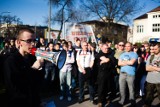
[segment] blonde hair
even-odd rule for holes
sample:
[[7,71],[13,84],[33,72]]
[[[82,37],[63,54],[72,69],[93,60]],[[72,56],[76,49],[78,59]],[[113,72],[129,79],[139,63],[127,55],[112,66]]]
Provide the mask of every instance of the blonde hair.
[[18,39],[16,40],[20,39],[23,33],[24,32],[28,32],[32,34],[34,34],[34,31],[32,29],[28,28],[21,28],[18,32],[16,39]]

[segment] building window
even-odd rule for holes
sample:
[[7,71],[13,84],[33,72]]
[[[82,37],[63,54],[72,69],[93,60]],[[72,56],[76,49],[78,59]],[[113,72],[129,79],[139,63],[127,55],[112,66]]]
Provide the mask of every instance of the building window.
[[137,28],[137,33],[142,33],[144,30],[143,25],[138,25]]
[[158,24],[153,24],[152,27],[152,31],[155,32],[160,32],[160,23],[156,23]]
[[158,15],[153,15],[153,18],[160,18],[160,14]]

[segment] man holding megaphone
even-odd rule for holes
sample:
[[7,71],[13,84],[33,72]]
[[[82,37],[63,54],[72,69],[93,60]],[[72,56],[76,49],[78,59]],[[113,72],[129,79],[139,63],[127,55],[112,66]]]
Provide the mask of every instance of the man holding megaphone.
[[34,31],[30,29],[26,28],[22,28],[24,29],[20,29],[18,33],[16,42],[18,50],[12,54],[5,60],[4,65],[4,73],[6,88],[6,92],[8,96],[7,101],[8,99],[8,107],[12,106],[17,107],[38,107],[40,106],[40,102],[39,93],[38,93],[40,88],[39,87],[41,83],[41,79],[43,79],[43,74],[41,70],[38,70],[42,67],[44,60],[41,58],[36,59],[36,57],[31,55],[30,53],[32,49],[34,42]]

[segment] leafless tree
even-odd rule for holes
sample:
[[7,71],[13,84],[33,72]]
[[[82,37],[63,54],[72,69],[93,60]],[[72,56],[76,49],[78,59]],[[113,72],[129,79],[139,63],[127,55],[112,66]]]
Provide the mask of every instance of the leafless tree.
[[65,22],[77,22],[81,21],[85,19],[87,15],[86,14],[83,10],[79,9],[78,5],[76,5],[80,2],[76,0],[51,0],[52,5],[54,10],[52,17],[52,24],[58,23],[60,26],[60,32],[58,36],[60,36],[62,31],[63,26]]
[[114,33],[112,32],[111,31],[113,22],[115,21],[116,22],[130,22],[129,19],[133,15],[138,12],[142,9],[142,6],[139,5],[139,0],[87,0],[87,3],[86,0],[83,0],[82,5],[83,5],[83,9],[89,14],[91,18],[95,18],[94,17],[97,19],[98,18],[102,20],[102,21],[106,23],[105,28],[106,26],[106,31],[110,36]]
[[[15,36],[18,25],[23,24],[21,20],[21,19],[14,15],[15,16],[9,15],[1,15],[0,18],[0,27],[2,30],[1,26],[2,24],[6,24],[7,25],[5,29],[4,28],[6,35],[11,36]],[[13,27],[10,25],[15,24],[16,24],[16,27]]]
[[52,22],[53,24],[56,23],[60,24],[60,31],[58,36],[60,36],[62,31],[63,25],[65,22],[71,18],[72,13],[71,12],[73,11],[69,11],[72,9],[69,9],[73,6],[74,0],[51,0],[51,2],[53,6],[53,8],[57,10],[53,15],[52,18]]

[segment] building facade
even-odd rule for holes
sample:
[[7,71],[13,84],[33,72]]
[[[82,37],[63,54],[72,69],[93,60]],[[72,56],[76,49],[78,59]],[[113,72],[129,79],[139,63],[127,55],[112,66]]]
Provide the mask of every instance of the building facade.
[[133,43],[137,43],[142,42],[140,43],[147,41],[149,41],[150,38],[160,38],[160,6],[140,16],[135,19],[134,18],[133,34]]
[[112,33],[110,34],[106,34],[108,33],[104,31],[106,31],[106,26],[107,22],[104,22],[100,20],[101,21],[97,20],[92,20],[90,21],[80,22],[80,24],[89,25],[91,25],[94,33],[96,37],[100,36],[104,36],[106,37],[114,43],[119,43],[117,42],[122,41],[126,42],[127,40],[127,36],[128,26],[124,24],[115,22],[111,23],[112,24],[111,27],[112,27],[111,30]]

